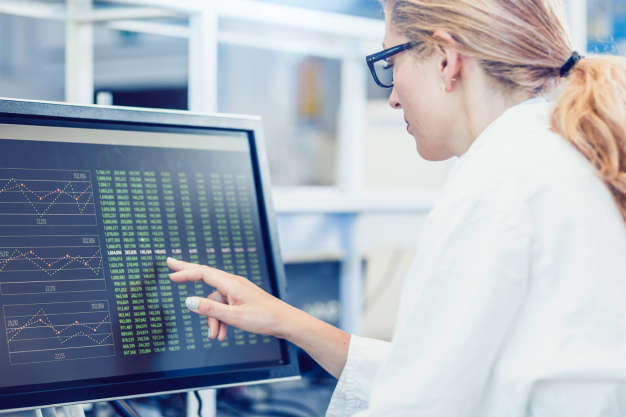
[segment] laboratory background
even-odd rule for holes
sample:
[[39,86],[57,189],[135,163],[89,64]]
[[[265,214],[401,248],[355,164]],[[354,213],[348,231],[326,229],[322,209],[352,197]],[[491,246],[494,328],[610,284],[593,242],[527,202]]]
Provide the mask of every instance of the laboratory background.
[[[273,204],[277,214],[278,233],[288,284],[287,301],[315,316],[356,334],[391,340],[402,283],[414,256],[422,224],[455,161],[427,162],[418,157],[413,139],[406,133],[401,112],[393,111],[387,103],[387,91],[374,85],[363,57],[380,49],[385,29],[381,7],[377,0],[197,0],[0,0],[0,97],[92,104],[185,110],[203,113],[228,113],[261,116],[271,176]],[[204,391],[202,408],[194,395],[175,394],[128,400],[140,417],[215,415],[232,416],[278,415],[283,416],[323,416],[336,381],[300,351],[301,381]],[[626,0],[568,0],[567,5],[573,42],[577,51],[626,55]],[[84,406],[87,417],[108,417],[122,414],[104,402]],[[13,416],[32,416],[30,411],[7,414]]]

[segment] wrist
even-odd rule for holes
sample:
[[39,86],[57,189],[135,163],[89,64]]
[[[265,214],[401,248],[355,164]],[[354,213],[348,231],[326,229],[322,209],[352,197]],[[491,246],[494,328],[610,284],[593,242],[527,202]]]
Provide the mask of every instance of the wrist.
[[299,341],[301,332],[306,332],[306,321],[313,318],[303,311],[283,302],[283,310],[282,308],[277,321],[277,325],[274,336],[288,341],[295,344]]

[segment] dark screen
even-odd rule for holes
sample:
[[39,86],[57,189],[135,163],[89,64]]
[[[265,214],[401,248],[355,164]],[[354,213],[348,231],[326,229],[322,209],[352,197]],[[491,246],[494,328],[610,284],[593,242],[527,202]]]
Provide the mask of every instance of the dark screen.
[[[188,295],[207,295],[213,290],[202,283],[172,284],[165,262],[167,256],[213,266],[246,277],[273,293],[263,234],[250,150],[208,150],[43,141],[33,137],[37,141],[0,140],[0,336],[0,388],[114,377],[127,377],[195,368],[232,369],[259,364],[282,364],[281,344],[276,339],[231,329],[225,342],[209,341],[207,321],[187,310],[183,302]],[[250,149],[244,132],[241,139]],[[146,132],[146,143],[150,142],[150,132]]]

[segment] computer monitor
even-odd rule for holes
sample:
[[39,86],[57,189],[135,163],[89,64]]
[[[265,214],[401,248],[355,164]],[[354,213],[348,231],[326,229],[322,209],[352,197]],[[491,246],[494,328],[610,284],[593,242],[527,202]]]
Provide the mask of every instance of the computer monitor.
[[231,328],[224,342],[209,339],[207,320],[187,310],[183,302],[189,295],[206,295],[212,290],[202,283],[173,284],[164,260],[169,256],[216,267],[246,277],[278,297],[283,297],[285,283],[269,189],[268,170],[258,118],[202,115],[183,112],[81,106],[0,99],[0,411],[13,410],[256,382],[298,378],[298,366],[294,348],[284,341]]

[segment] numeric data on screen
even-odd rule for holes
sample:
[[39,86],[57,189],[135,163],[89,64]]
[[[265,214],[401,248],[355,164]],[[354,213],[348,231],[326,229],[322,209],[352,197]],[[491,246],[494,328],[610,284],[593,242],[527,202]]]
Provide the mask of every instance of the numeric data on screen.
[[185,307],[185,299],[192,295],[206,296],[213,290],[201,282],[174,284],[169,278],[170,271],[165,262],[168,256],[213,266],[231,273],[246,276],[258,285],[263,285],[258,249],[260,237],[255,231],[253,215],[254,207],[248,177],[231,173],[119,170],[96,170],[95,181],[101,208],[104,233],[104,248],[115,298],[115,307],[119,321],[123,356],[129,356],[163,352],[191,351],[203,348],[211,348],[215,344],[223,347],[269,343],[270,338],[234,330],[233,337],[221,343],[209,340],[207,320],[192,313]]

